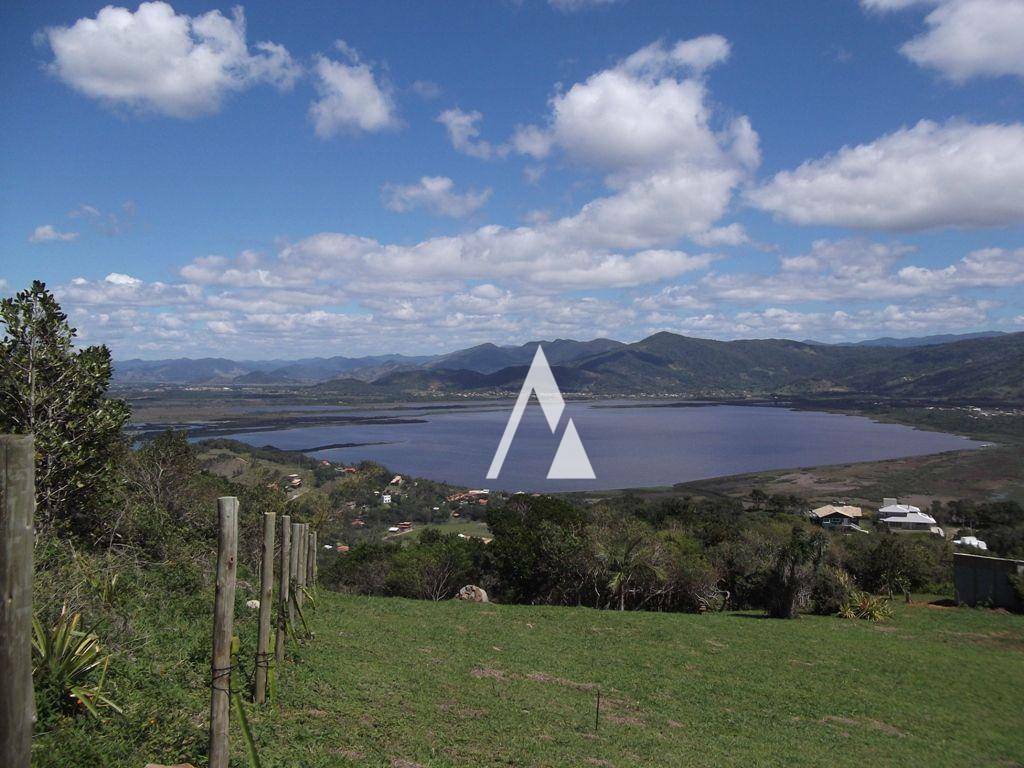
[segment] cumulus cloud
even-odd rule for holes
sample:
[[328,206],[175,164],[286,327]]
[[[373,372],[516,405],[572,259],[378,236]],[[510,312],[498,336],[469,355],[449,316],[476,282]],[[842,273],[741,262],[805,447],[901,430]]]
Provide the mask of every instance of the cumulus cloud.
[[801,255],[780,257],[775,271],[764,273],[745,272],[709,273],[693,284],[680,286],[641,299],[650,310],[662,299],[672,306],[705,305],[710,302],[735,304],[880,301],[956,294],[961,291],[980,288],[995,289],[1024,285],[1024,249],[1011,250],[996,248],[979,249],[946,266],[930,267],[902,263],[916,255],[916,248],[895,243],[878,243],[861,240],[822,240],[814,241],[809,251]]
[[905,128],[866,144],[844,148],[821,159],[808,161],[793,171],[780,172],[767,183],[747,194],[749,203],[795,223],[904,231],[922,230],[946,227],[977,227],[1009,225],[1024,221],[1024,124],[976,124],[953,122],[941,125],[924,119],[912,128]]
[[508,149],[502,146],[496,147],[487,141],[480,138],[480,130],[478,123],[483,119],[483,115],[478,111],[467,112],[457,108],[451,108],[440,113],[436,119],[440,123],[444,125],[453,147],[458,151],[464,154],[481,159],[489,159],[496,156],[504,156],[508,153]]
[[900,50],[907,58],[921,66],[934,69],[949,79],[960,83],[973,77],[984,76],[1014,75],[1024,78],[1024,0],[946,0],[924,18],[927,31],[904,44]]
[[478,192],[471,190],[461,194],[455,193],[453,179],[441,176],[433,177],[423,176],[418,183],[405,185],[387,183],[383,189],[384,202],[386,207],[396,212],[406,212],[421,207],[436,215],[458,218],[466,216],[481,208],[491,196],[491,189],[485,189]]
[[1024,76],[1024,2],[1020,0],[861,0],[861,5],[868,10],[882,12],[896,11],[915,6],[933,7],[924,20],[927,30],[903,44],[900,49],[903,55],[920,66],[933,69],[948,79],[960,83],[974,77],[1009,75]]
[[345,57],[347,62],[333,60],[321,55],[316,57],[314,71],[319,99],[310,106],[310,115],[317,135],[322,138],[329,138],[345,131],[356,132],[375,132],[397,128],[400,124],[397,114],[397,109],[390,87],[378,80],[372,66],[361,61],[357,52],[340,39],[335,45]]
[[268,83],[282,90],[291,88],[301,70],[284,47],[270,42],[258,42],[251,50],[247,43],[244,13],[240,6],[235,6],[229,19],[216,10],[195,17],[178,13],[165,2],[142,3],[136,11],[107,5],[93,18],[81,18],[69,27],[49,27],[41,33],[54,55],[48,69],[74,90],[109,104],[181,118],[189,118],[218,110],[227,92],[244,90],[258,83]]
[[775,306],[757,310],[728,313],[714,312],[680,317],[664,316],[657,318],[677,332],[698,335],[711,335],[722,338],[776,337],[833,341],[886,334],[907,335],[941,332],[960,332],[984,327],[989,320],[990,305],[984,302],[967,302],[957,301],[938,304],[891,304],[877,308],[855,310],[802,311]]
[[50,224],[45,224],[35,228],[28,238],[29,242],[35,244],[51,242],[69,242],[75,240],[79,236],[79,232],[64,232],[60,231]]
[[101,280],[91,280],[81,277],[74,278],[71,282],[58,288],[55,292],[61,300],[80,306],[129,307],[160,306],[189,303],[199,300],[203,293],[199,286],[186,284],[169,284],[161,282],[148,283],[138,278],[120,273],[111,273]]

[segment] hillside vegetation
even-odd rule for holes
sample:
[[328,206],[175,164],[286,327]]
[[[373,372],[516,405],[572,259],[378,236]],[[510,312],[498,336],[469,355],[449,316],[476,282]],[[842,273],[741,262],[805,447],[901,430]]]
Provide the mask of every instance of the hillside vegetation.
[[[563,357],[549,360],[562,391],[595,394],[715,396],[783,395],[866,395],[889,398],[962,399],[976,401],[1024,402],[1024,334],[1010,334],[921,347],[830,346],[783,340],[751,340],[726,342],[686,337],[662,331],[644,340],[569,359]],[[313,387],[313,391],[365,395],[516,391],[526,374],[527,361],[497,369],[482,365],[478,357],[453,357],[424,369],[392,371],[370,382],[332,381]],[[476,368],[453,368],[460,362],[475,362]]]
[[[600,395],[758,396],[859,395],[887,398],[951,399],[1024,403],[1024,333],[979,336],[941,343],[924,342],[919,346],[830,345],[776,339],[719,341],[661,332],[629,345],[604,338],[586,342],[559,339],[543,345],[562,391]],[[320,382],[308,389],[308,394],[379,399],[466,393],[500,394],[518,390],[539,343],[532,342],[514,348],[488,344],[436,357],[329,358],[318,361],[243,363],[221,360],[196,361],[190,368],[185,361],[129,361],[119,366],[119,382],[226,383],[241,386],[288,386],[302,391],[301,383]]]

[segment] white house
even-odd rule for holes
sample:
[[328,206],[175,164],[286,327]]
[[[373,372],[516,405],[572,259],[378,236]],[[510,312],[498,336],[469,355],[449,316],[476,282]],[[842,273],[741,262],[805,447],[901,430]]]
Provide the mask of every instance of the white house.
[[383,494],[382,493],[381,498],[383,504],[390,504],[392,500],[392,498],[391,494]]
[[921,511],[918,507],[907,504],[899,504],[896,499],[886,498],[882,507],[878,511],[879,522],[893,531],[926,532],[936,535],[943,536],[944,532],[933,517]]

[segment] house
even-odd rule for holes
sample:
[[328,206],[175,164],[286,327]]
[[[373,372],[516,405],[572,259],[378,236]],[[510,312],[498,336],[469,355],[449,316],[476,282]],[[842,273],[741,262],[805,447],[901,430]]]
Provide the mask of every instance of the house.
[[391,526],[387,529],[389,533],[396,533],[400,530],[398,526]]
[[410,521],[405,521],[400,523],[399,523],[398,527],[400,531],[404,532],[410,530],[414,524]]
[[862,531],[858,524],[864,515],[860,507],[845,505],[840,506],[829,504],[810,511],[809,515],[810,519],[825,528],[833,529],[848,528],[855,528]]
[[972,547],[981,550],[987,550],[987,544],[985,541],[981,540],[974,536],[963,536],[954,540],[953,544],[957,546]]
[[392,500],[392,498],[391,494],[382,494],[381,496],[381,500],[383,504],[390,504]]
[[365,526],[365,521],[361,519],[357,518],[350,522],[351,527],[356,527],[360,528]]
[[[350,550],[350,546],[342,544],[338,544],[336,547],[336,551],[340,554],[347,554]],[[329,549],[329,544],[328,547]]]
[[393,486],[401,485],[403,482],[403,478],[400,474],[393,477],[389,484]]
[[907,504],[899,504],[896,499],[885,498],[884,505],[878,511],[879,522],[893,532],[923,532],[944,537],[944,532],[933,517],[921,511],[918,507]]

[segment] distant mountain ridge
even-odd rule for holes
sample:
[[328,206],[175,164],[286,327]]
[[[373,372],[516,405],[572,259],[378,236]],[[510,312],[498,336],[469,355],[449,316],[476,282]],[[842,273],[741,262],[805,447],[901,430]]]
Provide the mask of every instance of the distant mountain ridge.
[[904,398],[981,398],[1024,403],[1024,334],[971,334],[971,338],[911,345],[873,344],[828,345],[780,339],[717,341],[661,332],[629,345],[604,338],[590,341],[559,340],[507,347],[485,344],[444,355],[419,358],[397,355],[356,358],[318,358],[300,361],[263,361],[257,364],[215,358],[187,361],[128,361],[114,365],[118,383],[140,382],[146,376],[193,377],[184,382],[166,378],[161,383],[216,383],[239,386],[312,385],[310,392],[348,397],[395,397],[463,393],[502,394],[518,390],[538,344],[542,343],[560,387],[566,392],[607,395],[745,396],[835,394],[864,394]]

